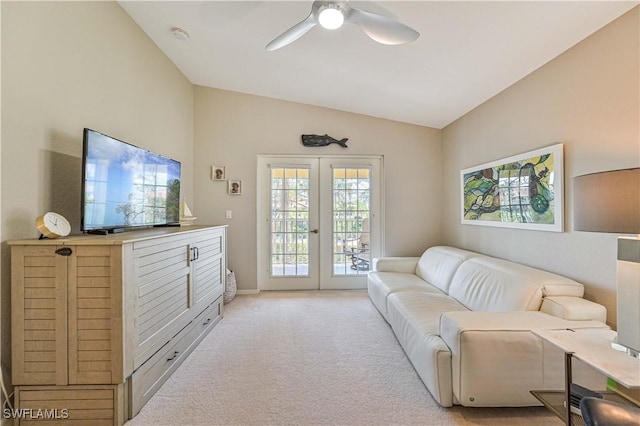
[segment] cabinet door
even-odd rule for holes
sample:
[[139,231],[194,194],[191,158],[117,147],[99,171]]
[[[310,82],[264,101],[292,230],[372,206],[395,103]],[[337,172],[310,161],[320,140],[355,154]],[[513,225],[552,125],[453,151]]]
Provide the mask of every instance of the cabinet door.
[[69,257],[68,278],[68,313],[69,325],[68,334],[69,356],[69,384],[117,384],[124,381],[122,355],[122,273],[121,246],[73,246],[73,254]]
[[67,283],[68,257],[55,253],[63,247],[51,245],[45,246],[12,246],[12,267],[12,343],[13,385],[45,384],[64,385],[68,384],[67,353]]
[[200,234],[192,241],[192,249],[195,249],[195,259],[192,263],[193,271],[193,302],[194,306],[199,304],[205,306],[209,304],[222,294],[223,288],[222,288],[226,275],[225,246],[225,228],[207,231]]
[[[189,323],[190,293],[190,235],[177,235],[171,237],[152,239],[134,243],[131,251],[132,263],[130,284],[133,288],[130,302],[132,306],[131,323],[129,339],[134,348],[133,369],[137,368],[156,352]],[[128,258],[124,261],[131,263]]]

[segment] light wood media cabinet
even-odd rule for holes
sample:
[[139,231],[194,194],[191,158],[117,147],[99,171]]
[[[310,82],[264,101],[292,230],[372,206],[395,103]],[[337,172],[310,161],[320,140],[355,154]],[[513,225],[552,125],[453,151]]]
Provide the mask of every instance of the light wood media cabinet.
[[31,415],[16,419],[19,425],[39,424],[47,419],[34,417],[34,413],[52,414],[65,424],[120,425],[135,415],[222,317],[222,297],[226,275],[226,226],[186,226],[132,231],[104,236],[85,235],[55,240],[28,240],[10,241],[12,268],[12,381],[15,393],[14,408],[31,411]]

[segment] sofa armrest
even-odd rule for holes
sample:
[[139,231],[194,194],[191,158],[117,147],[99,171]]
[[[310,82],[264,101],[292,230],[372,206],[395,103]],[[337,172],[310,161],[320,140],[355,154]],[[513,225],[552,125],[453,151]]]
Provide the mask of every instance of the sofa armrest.
[[608,328],[602,321],[589,320],[573,321],[538,311],[489,312],[485,311],[453,311],[443,313],[440,320],[440,335],[445,342],[452,350],[459,346],[461,335],[468,332],[499,332],[528,331],[535,329],[591,328]]
[[540,311],[563,319],[580,321],[589,320],[594,320],[602,322],[606,322],[607,311],[605,306],[581,298],[569,296],[553,296],[544,298],[541,306]]
[[476,332],[486,335],[498,333],[504,333],[505,336],[514,332],[529,332],[534,329],[568,329],[591,328],[609,328],[603,321],[593,320],[570,320],[538,311],[489,312],[485,311],[453,311],[443,313],[440,319],[440,325],[439,332],[441,337],[453,353],[459,353],[465,341],[465,335],[469,336]]
[[382,272],[415,273],[419,258],[420,257],[383,257],[379,258],[374,258],[372,262],[372,271]]
[[[550,329],[581,328],[606,328],[606,324],[596,321],[570,321],[538,311],[491,312],[481,311],[457,311],[443,313],[440,319],[440,337],[451,350],[452,388],[454,396],[461,404],[469,406],[502,406],[506,400],[512,406],[523,406],[540,404],[530,394],[530,389],[555,389],[562,386],[562,382],[553,383],[554,378],[561,377],[562,365],[561,355],[549,365],[546,361],[543,340],[530,331],[535,328]],[[555,372],[547,377],[544,370]]]

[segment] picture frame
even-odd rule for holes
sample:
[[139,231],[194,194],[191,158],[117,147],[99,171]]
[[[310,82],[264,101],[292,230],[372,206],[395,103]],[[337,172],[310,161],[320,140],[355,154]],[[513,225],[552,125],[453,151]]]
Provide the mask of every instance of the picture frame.
[[461,198],[461,224],[559,232],[563,232],[564,213],[563,186],[564,179],[563,160],[563,145],[561,143],[487,163],[460,170]]
[[221,181],[226,180],[226,167],[224,166],[215,166],[215,165],[211,167],[211,179],[215,181]]
[[243,189],[241,180],[228,180],[228,194],[231,195],[242,195],[242,191]]

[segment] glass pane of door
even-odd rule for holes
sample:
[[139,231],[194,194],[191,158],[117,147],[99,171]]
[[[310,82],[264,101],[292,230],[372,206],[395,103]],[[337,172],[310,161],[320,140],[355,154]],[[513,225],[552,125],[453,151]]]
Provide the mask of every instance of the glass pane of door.
[[371,206],[371,167],[334,167],[332,168],[333,212],[333,234],[332,238],[333,246],[333,275],[353,275],[366,274],[370,268],[370,228]]
[[270,259],[270,277],[309,277],[309,219],[310,205],[309,201],[310,171],[308,167],[294,167],[277,166],[271,168],[271,196]]

